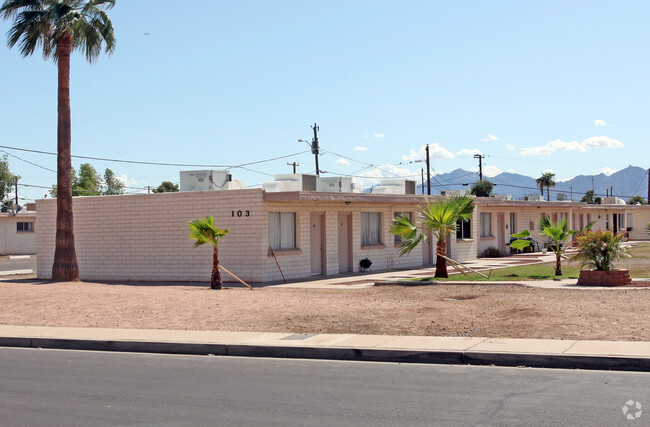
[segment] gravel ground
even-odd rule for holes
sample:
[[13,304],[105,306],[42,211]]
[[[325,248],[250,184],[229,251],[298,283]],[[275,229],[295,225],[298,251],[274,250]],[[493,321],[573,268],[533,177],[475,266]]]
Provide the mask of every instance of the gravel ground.
[[175,285],[161,284],[52,283],[14,278],[0,282],[0,324],[10,325],[201,330],[418,335],[601,340],[650,341],[650,289],[585,290],[539,289],[508,285],[449,285],[410,287],[389,286],[358,289],[309,289],[257,288],[253,291],[243,288],[229,288],[219,291],[209,290],[206,284]]

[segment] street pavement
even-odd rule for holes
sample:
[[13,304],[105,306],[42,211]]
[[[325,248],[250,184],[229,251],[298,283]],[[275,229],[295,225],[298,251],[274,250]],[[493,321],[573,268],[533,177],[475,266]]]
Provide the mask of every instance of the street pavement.
[[462,366],[421,364],[377,363],[234,357],[204,357],[155,354],[0,348],[0,426],[177,426],[206,425],[235,426],[449,426],[648,426],[650,395],[650,373]]

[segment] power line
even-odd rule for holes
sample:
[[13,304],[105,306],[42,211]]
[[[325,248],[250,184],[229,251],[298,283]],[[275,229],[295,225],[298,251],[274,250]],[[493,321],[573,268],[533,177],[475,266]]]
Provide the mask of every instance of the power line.
[[[295,156],[309,152],[310,151],[302,151],[296,153],[253,162],[246,163],[239,165],[217,165],[195,164],[164,163],[160,162],[150,162],[130,160],[105,158],[87,156],[73,155],[70,157],[82,159],[122,163],[137,164],[159,166],[192,167],[211,168],[228,168],[233,169],[251,165],[263,163]],[[49,155],[56,155],[58,153],[7,146],[0,145],[0,148]]]

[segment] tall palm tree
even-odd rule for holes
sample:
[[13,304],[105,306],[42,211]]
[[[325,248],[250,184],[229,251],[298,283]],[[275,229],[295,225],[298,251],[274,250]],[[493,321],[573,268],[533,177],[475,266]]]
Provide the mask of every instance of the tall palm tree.
[[219,239],[223,238],[229,233],[229,229],[216,228],[213,216],[208,215],[204,218],[196,219],[188,223],[190,230],[189,238],[195,240],[194,247],[200,246],[208,242],[213,248],[213,264],[211,278],[211,289],[222,289],[222,281],[219,268],[218,243]]
[[419,232],[417,227],[409,218],[402,214],[395,218],[389,232],[402,235],[402,244],[399,249],[399,255],[401,256],[409,253],[431,234],[437,238],[436,251],[437,255],[435,277],[444,278],[448,277],[446,255],[446,239],[457,231],[458,221],[470,221],[474,208],[474,200],[470,197],[458,197],[429,202],[420,208],[419,216],[421,220],[421,231]]
[[543,188],[546,187],[547,189],[547,200],[550,201],[550,188],[556,186],[556,183],[554,179],[555,175],[554,173],[547,172],[542,174],[539,178],[536,179],[536,183],[539,185],[543,196],[544,194]]
[[75,250],[72,205],[71,160],[70,59],[72,51],[77,50],[84,52],[87,60],[92,63],[102,50],[109,54],[114,50],[115,42],[112,24],[106,12],[114,6],[115,0],[5,0],[0,10],[0,15],[5,19],[13,19],[13,25],[8,34],[8,46],[12,47],[18,44],[22,55],[26,57],[31,56],[37,48],[41,48],[44,58],[53,58],[58,68],[57,185],[57,214],[55,252],[52,270],[52,280],[59,281],[79,280],[79,273]]

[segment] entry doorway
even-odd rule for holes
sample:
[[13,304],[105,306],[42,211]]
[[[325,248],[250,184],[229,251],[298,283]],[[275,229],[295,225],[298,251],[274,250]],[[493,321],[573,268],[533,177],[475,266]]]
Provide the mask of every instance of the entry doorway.
[[310,252],[311,276],[323,274],[323,260],[324,256],[323,245],[323,236],[324,228],[323,223],[324,215],[320,213],[310,213]]
[[505,217],[504,213],[497,213],[497,241],[498,249],[501,254],[506,254],[505,229]]
[[338,251],[339,273],[346,273],[352,271],[352,258],[351,241],[352,219],[351,213],[338,213]]

